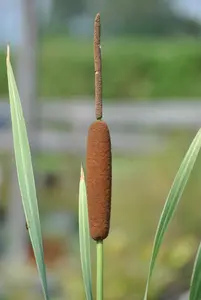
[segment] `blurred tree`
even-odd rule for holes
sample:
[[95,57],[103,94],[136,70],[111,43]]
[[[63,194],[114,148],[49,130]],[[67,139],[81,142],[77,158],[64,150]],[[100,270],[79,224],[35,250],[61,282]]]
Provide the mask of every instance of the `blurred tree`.
[[[127,34],[152,35],[166,35],[181,34],[200,35],[201,29],[201,25],[195,21],[185,18],[184,16],[178,15],[172,4],[174,0],[109,0],[73,0],[75,1],[67,0],[48,0],[52,2],[52,16],[50,25],[47,30],[52,31],[60,32],[68,30],[69,26],[87,28],[92,26],[93,18],[96,12],[100,10],[102,17],[102,23],[104,35],[111,34],[123,35]],[[90,19],[90,26],[87,25]]]
[[54,19],[60,20],[58,21],[61,23],[66,23],[69,18],[73,17],[82,13],[85,11],[86,4],[86,0],[72,0],[74,1],[68,0],[53,0],[53,13]]
[[149,34],[164,35],[177,33],[181,33],[196,34],[200,33],[200,25],[194,21],[188,20],[178,16],[173,10],[171,4],[171,0],[124,0],[124,2],[121,0],[113,0],[107,1],[105,0],[105,4],[103,8],[104,21],[104,25],[105,29],[108,33],[113,33],[128,34],[132,33],[139,34]]

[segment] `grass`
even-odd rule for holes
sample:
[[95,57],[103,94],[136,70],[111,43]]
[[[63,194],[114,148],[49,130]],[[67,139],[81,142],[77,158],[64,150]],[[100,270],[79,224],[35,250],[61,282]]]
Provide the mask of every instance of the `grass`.
[[[196,39],[162,39],[158,40],[150,39],[141,39],[133,37],[133,39],[117,39],[109,41],[103,38],[102,40],[103,74],[103,94],[105,98],[110,100],[114,99],[131,98],[133,102],[137,99],[156,98],[155,99],[180,97],[184,98],[193,97],[201,97],[201,74],[200,70],[201,64],[201,41]],[[92,40],[77,40],[66,37],[59,37],[57,38],[49,38],[42,41],[39,59],[38,85],[40,97],[52,98],[57,97],[66,99],[76,97],[89,96],[93,98],[94,92],[94,80],[93,53]],[[1,70],[0,71],[0,95],[3,96],[7,95],[7,88],[6,73],[4,61],[5,54],[1,52],[0,57]]]
[[[121,39],[112,41],[102,41],[103,73],[103,90],[104,98],[143,98],[176,97],[199,97],[201,93],[200,83],[201,77],[200,69],[201,57],[200,51],[201,47],[201,42],[193,40],[170,41],[162,40],[157,41],[149,40],[136,40]],[[70,97],[76,95],[88,95],[93,96],[94,92],[93,66],[91,41],[87,42],[83,41],[80,42],[71,40],[59,39],[58,40],[48,41],[43,44],[42,51],[41,77],[42,81],[41,88],[41,95],[50,96]],[[61,79],[55,86],[55,80],[59,75]]]

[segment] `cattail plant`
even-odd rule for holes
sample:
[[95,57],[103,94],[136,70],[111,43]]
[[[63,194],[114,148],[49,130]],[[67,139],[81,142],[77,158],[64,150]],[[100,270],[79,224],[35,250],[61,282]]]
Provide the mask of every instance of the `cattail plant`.
[[86,175],[87,193],[90,233],[91,237],[96,241],[97,253],[97,299],[102,300],[103,296],[103,240],[108,236],[110,225],[111,197],[112,169],[111,141],[109,129],[106,122],[102,121],[102,64],[101,57],[100,34],[100,14],[97,13],[94,24],[94,58],[95,80],[95,109],[96,121],[93,122],[89,128],[87,142],[86,165]]
[[87,192],[89,216],[90,232],[92,238],[98,242],[103,240],[108,236],[110,224],[111,196],[112,167],[111,142],[109,129],[107,123],[102,120],[102,78],[101,65],[100,26],[100,14],[97,14],[94,24],[94,56],[95,78],[95,110],[96,120],[90,126],[88,131],[86,160],[87,172]]
[[[96,120],[89,128],[87,144],[87,192],[86,188],[83,169],[81,167],[81,172],[79,190],[79,225],[80,255],[84,285],[87,300],[93,300],[91,272],[90,241],[90,235],[96,241],[97,251],[97,293],[96,300],[103,300],[103,241],[108,236],[110,223],[111,197],[111,180],[112,176],[111,159],[111,145],[109,129],[107,125],[102,119],[102,87],[101,64],[100,37],[100,15],[98,14],[95,19],[94,32],[94,53],[95,75],[95,108]],[[8,47],[6,60],[11,117],[14,151],[19,184],[23,207],[28,230],[34,253],[43,290],[44,300],[49,300],[46,271],[38,206],[32,163],[32,160],[23,112],[17,87],[10,60],[10,53]],[[164,236],[173,217],[198,156],[201,146],[201,128],[193,140],[183,160],[168,194],[157,228],[153,246],[144,298],[144,300],[147,300],[150,282],[159,252]],[[195,261],[191,279],[189,300],[201,300],[201,245],[200,243]]]

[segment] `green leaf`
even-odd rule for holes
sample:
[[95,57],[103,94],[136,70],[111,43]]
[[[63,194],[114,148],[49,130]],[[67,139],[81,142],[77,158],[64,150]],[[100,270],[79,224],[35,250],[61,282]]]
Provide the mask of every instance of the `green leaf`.
[[37,199],[32,164],[30,149],[27,134],[26,127],[23,115],[20,99],[15,80],[12,68],[10,61],[9,53],[9,49],[8,47],[7,60],[7,70],[8,82],[12,127],[14,147],[15,158],[17,170],[18,179],[22,200],[23,207],[31,241],[42,285],[45,300],[49,299],[48,295],[47,286],[46,272],[44,260],[44,256],[40,223]]
[[192,274],[191,281],[190,294],[189,299],[192,300],[200,300],[201,298],[201,242],[200,244],[197,253],[196,258],[194,264],[193,272]]
[[84,176],[84,172],[82,166],[81,167],[81,172],[79,188],[79,233],[80,251],[81,265],[85,291],[86,297],[87,300],[93,300],[92,291],[91,267],[90,241],[89,223],[88,216],[88,210],[87,201],[86,188]]
[[171,188],[167,197],[165,205],[162,212],[156,232],[153,246],[149,269],[148,276],[145,293],[144,300],[147,300],[148,291],[150,282],[155,264],[165,233],[172,218],[183,193],[185,187],[187,183],[192,170],[196,161],[201,145],[201,128],[196,135],[189,148],[185,156],[177,173]]

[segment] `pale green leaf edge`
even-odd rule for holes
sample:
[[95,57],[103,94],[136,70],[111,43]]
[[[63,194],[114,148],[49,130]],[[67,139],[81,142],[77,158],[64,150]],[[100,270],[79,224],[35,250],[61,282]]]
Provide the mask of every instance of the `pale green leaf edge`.
[[11,118],[13,137],[14,148],[18,179],[22,200],[23,207],[31,241],[33,248],[37,266],[39,273],[43,291],[44,297],[47,300],[49,299],[47,285],[46,268],[45,268],[41,229],[39,215],[37,199],[36,194],[35,183],[31,159],[30,149],[27,134],[26,127],[24,119],[19,95],[10,60],[8,54],[7,59],[7,68],[8,84],[10,104],[11,114]]
[[84,285],[86,297],[87,300],[93,300],[92,289],[91,263],[90,244],[90,235],[89,226],[88,211],[87,200],[86,187],[84,175],[84,171],[82,165],[81,166],[81,170],[79,188],[79,234],[80,252],[81,266]]
[[163,240],[164,235],[171,220],[172,219],[183,192],[195,163],[201,147],[201,128],[197,133],[190,146],[185,156],[175,177],[174,181],[170,190],[163,209],[158,225],[155,236],[152,251],[148,275],[145,292],[144,300],[147,300],[149,286],[156,260],[158,254]]
[[190,288],[190,292],[189,299],[192,300],[200,300],[201,298],[201,243],[200,243],[195,260],[192,274]]

